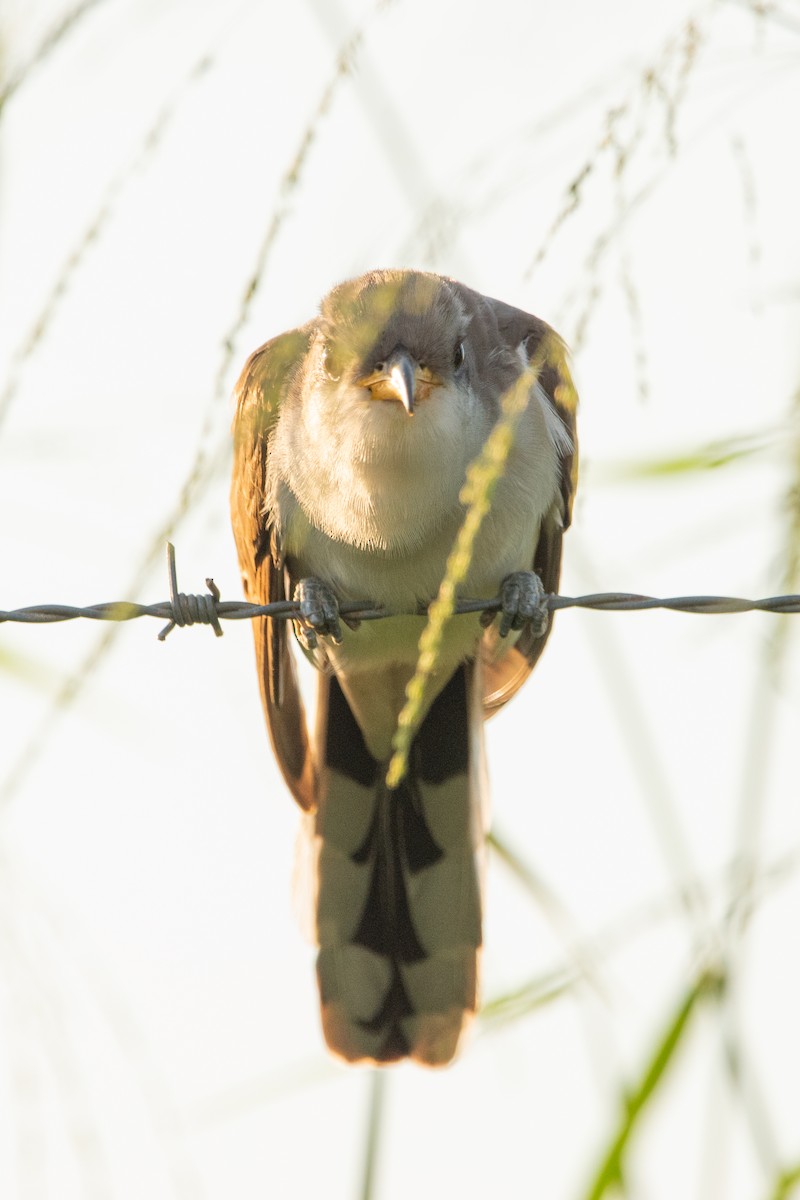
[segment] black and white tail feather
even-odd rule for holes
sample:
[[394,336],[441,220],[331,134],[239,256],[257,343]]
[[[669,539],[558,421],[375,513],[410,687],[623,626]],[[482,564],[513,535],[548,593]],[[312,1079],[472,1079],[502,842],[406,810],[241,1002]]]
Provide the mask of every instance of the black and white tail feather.
[[320,798],[317,810],[305,820],[316,884],[315,930],[319,948],[317,967],[324,1033],[330,1046],[348,1060],[387,1063],[408,1057],[432,1066],[450,1061],[477,1005],[486,819],[482,737],[470,737],[470,728],[481,730],[482,713],[475,722],[475,708],[482,705],[474,667],[462,664],[436,698],[411,747],[408,772],[398,788],[386,787],[386,762],[377,762],[370,754],[336,678],[330,678],[326,710],[320,722]]

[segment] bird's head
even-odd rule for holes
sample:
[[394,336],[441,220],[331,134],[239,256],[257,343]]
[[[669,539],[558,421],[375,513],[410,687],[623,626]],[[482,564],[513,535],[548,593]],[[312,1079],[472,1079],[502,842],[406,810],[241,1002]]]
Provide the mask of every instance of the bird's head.
[[377,401],[399,405],[409,417],[439,389],[466,389],[469,370],[469,349],[467,333],[470,320],[457,294],[446,279],[419,271],[377,271],[338,286],[323,300],[317,352],[319,375],[353,395],[353,388],[364,402]]

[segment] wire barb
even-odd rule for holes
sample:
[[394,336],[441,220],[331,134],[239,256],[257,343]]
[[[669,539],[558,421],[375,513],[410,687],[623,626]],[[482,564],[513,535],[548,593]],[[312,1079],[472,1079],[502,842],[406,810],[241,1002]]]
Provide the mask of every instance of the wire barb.
[[206,624],[211,625],[217,637],[222,637],[223,631],[219,622],[217,607],[220,600],[220,593],[212,578],[206,578],[205,582],[210,592],[204,595],[180,593],[178,587],[174,544],[167,542],[167,556],[170,590],[171,619],[158,635],[158,640],[163,642],[171,631],[177,626],[182,627],[195,624]]

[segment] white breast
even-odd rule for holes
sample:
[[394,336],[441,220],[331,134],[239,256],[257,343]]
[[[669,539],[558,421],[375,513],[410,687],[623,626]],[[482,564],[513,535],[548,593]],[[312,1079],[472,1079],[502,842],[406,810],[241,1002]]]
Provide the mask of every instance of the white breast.
[[[469,463],[477,456],[490,430],[485,408],[469,391],[436,389],[411,418],[397,402],[363,399],[363,389],[342,390],[332,405],[331,397],[312,392],[302,408],[282,415],[270,450],[270,475],[281,482],[275,497],[284,552],[296,577],[313,574],[327,581],[340,599],[371,599],[396,611],[413,611],[419,601],[429,601],[436,593],[464,513],[459,497]],[[550,406],[534,391],[478,543],[464,594],[495,594],[501,580],[513,570],[530,569],[541,521],[558,495],[558,453],[541,404]]]

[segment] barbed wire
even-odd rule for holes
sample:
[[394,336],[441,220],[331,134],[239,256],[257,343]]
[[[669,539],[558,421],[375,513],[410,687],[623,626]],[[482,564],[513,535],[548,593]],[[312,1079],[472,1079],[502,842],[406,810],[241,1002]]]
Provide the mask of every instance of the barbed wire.
[[[170,599],[150,604],[121,601],[104,602],[86,606],[42,604],[0,611],[0,623],[48,624],[80,619],[124,622],[146,616],[166,619],[168,623],[157,635],[162,642],[173,628],[198,624],[211,625],[217,637],[222,636],[221,620],[244,620],[267,616],[275,619],[300,620],[300,603],[290,600],[259,604],[241,600],[222,601],[219,590],[211,577],[206,579],[207,594],[184,594],[178,590],[174,545],[167,543]],[[697,614],[716,615],[750,612],[765,612],[781,615],[800,613],[800,595],[793,594],[756,599],[711,595],[684,596],[660,598],[632,593],[606,592],[574,597],[548,593],[542,602],[550,612],[573,608],[605,612],[647,611],[657,609]],[[388,611],[366,600],[340,604],[340,614],[352,621],[378,620],[399,615],[426,615],[428,605],[421,605],[414,614]],[[502,597],[462,599],[455,606],[454,615],[498,612],[502,606]]]

